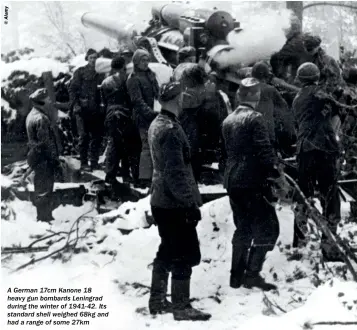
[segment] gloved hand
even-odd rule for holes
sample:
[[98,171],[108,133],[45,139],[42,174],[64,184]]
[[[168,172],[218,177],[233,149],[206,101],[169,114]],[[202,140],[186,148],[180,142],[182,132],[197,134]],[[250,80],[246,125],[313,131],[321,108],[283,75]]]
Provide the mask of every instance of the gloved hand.
[[271,178],[272,183],[275,196],[281,200],[286,200],[288,197],[291,191],[291,187],[287,181],[283,173],[277,178]]
[[274,195],[278,198],[282,200],[286,200],[288,195],[291,191],[291,187],[287,181],[285,177],[283,169],[283,165],[279,164],[280,165],[275,165],[271,171],[270,175],[268,179],[272,184],[272,187],[274,191]]
[[64,170],[60,160],[55,160],[53,164],[54,171],[55,175],[55,181],[60,182],[64,182]]
[[201,213],[200,209],[196,206],[194,206],[188,209],[187,208],[186,215],[186,219],[187,223],[192,224],[196,226],[199,220],[200,222],[201,218]]

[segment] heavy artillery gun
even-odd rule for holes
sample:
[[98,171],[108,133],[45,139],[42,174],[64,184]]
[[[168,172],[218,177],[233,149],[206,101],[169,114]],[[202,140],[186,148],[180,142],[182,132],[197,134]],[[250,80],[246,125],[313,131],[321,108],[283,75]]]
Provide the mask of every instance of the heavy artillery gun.
[[[140,47],[146,48],[152,56],[152,61],[169,65],[174,68],[177,66],[177,53],[180,48],[188,45],[196,48],[197,62],[201,59],[205,60],[206,69],[216,71],[219,88],[226,93],[232,103],[241,78],[238,71],[241,67],[251,65],[248,60],[244,63],[238,63],[222,68],[217,60],[222,55],[234,51],[234,46],[229,44],[227,38],[229,34],[239,35],[242,30],[238,21],[228,12],[215,9],[194,9],[182,4],[171,3],[169,4],[159,4],[152,7],[152,17],[147,28],[139,34],[134,25],[124,23],[92,13],[85,13],[82,17],[82,24],[87,27],[92,28],[118,40],[118,42],[129,45],[133,50]],[[275,78],[273,82],[287,89],[296,91],[295,87]]]

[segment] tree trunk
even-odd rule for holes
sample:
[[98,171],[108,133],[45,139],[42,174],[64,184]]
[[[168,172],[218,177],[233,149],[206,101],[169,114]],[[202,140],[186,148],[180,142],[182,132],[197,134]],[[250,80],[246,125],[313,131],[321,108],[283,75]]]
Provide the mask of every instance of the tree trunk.
[[297,16],[301,23],[301,27],[302,26],[303,14],[303,1],[286,1],[286,7],[287,9],[291,9],[296,16]]

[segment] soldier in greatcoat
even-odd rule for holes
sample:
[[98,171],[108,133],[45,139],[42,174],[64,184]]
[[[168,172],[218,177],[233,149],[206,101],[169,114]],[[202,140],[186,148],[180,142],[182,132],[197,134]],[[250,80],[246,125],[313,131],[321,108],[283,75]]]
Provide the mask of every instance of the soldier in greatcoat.
[[139,179],[143,187],[150,185],[152,177],[152,164],[148,140],[148,130],[151,123],[157,115],[154,110],[154,101],[158,98],[159,88],[155,73],[149,68],[150,53],[143,49],[137,49],[132,57],[134,69],[128,78],[127,83],[127,87],[133,107],[135,123],[140,134],[142,151],[141,151],[139,169]]
[[121,162],[121,174],[124,182],[130,181],[131,178],[137,180],[139,175],[138,170],[138,160],[140,153],[136,139],[136,133],[132,117],[132,107],[126,84],[126,73],[125,58],[118,56],[111,61],[112,75],[105,79],[101,86],[103,92],[103,96],[106,106],[106,111],[105,126],[108,137],[108,148],[106,158],[106,177],[105,181],[108,183],[115,183],[119,167],[119,162]]
[[46,89],[42,88],[35,91],[30,97],[33,107],[26,119],[26,129],[28,138],[29,150],[27,157],[28,164],[34,172],[34,189],[35,197],[34,201],[37,211],[37,221],[49,222],[54,220],[52,215],[53,205],[53,192],[55,177],[56,174],[61,173],[61,168],[59,158],[58,146],[56,141],[55,132],[51,122],[51,116],[54,110],[53,105]]
[[104,118],[104,114],[100,106],[100,95],[98,87],[101,83],[104,77],[103,75],[99,74],[95,71],[95,65],[98,55],[94,49],[88,49],[85,59],[88,61],[88,64],[76,70],[73,77],[69,90],[73,111],[76,116],[77,129],[79,134],[79,150],[82,169],[88,169],[88,152],[90,157],[90,170],[98,169],[98,163],[103,132]]

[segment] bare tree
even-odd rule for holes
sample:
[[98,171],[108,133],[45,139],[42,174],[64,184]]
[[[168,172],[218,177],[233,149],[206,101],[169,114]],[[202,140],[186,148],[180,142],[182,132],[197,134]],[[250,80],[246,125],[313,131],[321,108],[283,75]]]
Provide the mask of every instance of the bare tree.
[[45,14],[50,24],[55,30],[55,34],[43,34],[42,37],[45,42],[49,45],[52,45],[62,50],[64,45],[70,54],[74,56],[81,52],[85,49],[86,45],[86,41],[84,36],[82,33],[71,30],[68,23],[65,18],[65,14],[62,2],[55,1],[57,2],[42,2],[45,10]]

